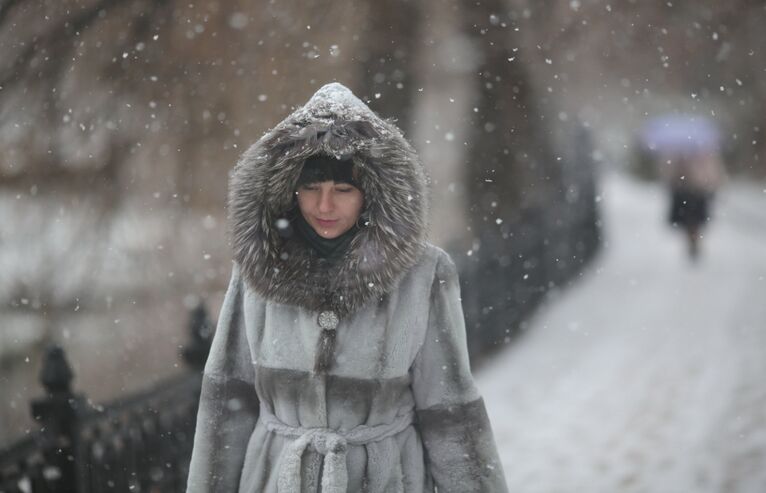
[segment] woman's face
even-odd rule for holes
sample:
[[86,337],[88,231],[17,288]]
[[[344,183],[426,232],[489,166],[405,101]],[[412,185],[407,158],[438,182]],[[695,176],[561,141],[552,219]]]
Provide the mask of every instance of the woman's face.
[[360,215],[364,203],[362,191],[352,185],[345,183],[337,183],[333,181],[325,181],[299,186],[297,193],[298,205],[304,218],[319,235],[325,238],[330,239],[338,237],[353,227]]

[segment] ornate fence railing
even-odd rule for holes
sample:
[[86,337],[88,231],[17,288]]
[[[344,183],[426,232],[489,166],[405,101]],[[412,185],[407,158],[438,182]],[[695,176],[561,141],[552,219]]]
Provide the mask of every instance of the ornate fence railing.
[[596,200],[595,179],[591,173],[577,182],[578,192],[576,200],[552,200],[543,207],[525,210],[516,221],[508,225],[507,238],[489,236],[484,238],[480,253],[458,263],[461,272],[462,300],[466,318],[468,346],[472,359],[489,354],[511,339],[552,288],[565,286],[579,275],[598,250],[601,240],[600,221]]
[[0,493],[63,493],[140,492],[163,493],[184,491],[193,441],[193,436],[203,368],[210,346],[212,327],[202,304],[192,311],[190,327],[191,340],[183,352],[183,358],[190,370],[182,375],[171,378],[148,390],[102,405],[94,404],[83,395],[74,393],[71,388],[73,375],[62,348],[52,347],[46,353],[40,378],[46,395],[32,402],[31,409],[34,419],[42,425],[38,431],[0,452]]

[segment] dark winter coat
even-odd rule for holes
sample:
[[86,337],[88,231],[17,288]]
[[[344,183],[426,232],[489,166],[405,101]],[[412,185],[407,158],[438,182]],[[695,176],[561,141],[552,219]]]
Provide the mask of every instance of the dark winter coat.
[[[231,176],[230,207],[235,263],[205,372],[188,484],[188,492],[277,492],[281,493],[424,492],[505,492],[506,488],[486,412],[469,370],[459,284],[455,265],[444,251],[426,242],[426,177],[416,154],[395,126],[379,118],[347,89],[337,83],[323,86],[312,98],[246,151]],[[332,264],[319,257],[283,225],[293,206],[294,187],[305,158],[318,152],[351,158],[360,171],[360,185],[365,195],[365,223],[341,260]],[[327,373],[313,372],[321,327],[337,330],[332,364]]]

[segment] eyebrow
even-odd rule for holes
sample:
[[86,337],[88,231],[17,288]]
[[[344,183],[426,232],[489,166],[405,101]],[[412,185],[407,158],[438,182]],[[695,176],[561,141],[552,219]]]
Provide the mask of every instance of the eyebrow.
[[359,189],[359,187],[347,182],[336,182],[333,180],[321,180],[321,181],[302,183],[304,184],[299,185],[299,187],[304,187],[317,185],[326,181],[330,181],[334,183],[336,187],[337,186],[345,186]]

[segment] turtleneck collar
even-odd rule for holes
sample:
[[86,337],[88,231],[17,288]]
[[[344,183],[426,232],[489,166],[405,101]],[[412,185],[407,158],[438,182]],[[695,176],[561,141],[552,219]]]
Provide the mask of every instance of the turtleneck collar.
[[301,238],[316,252],[318,256],[333,262],[341,258],[346,251],[351,241],[359,230],[358,226],[354,225],[347,231],[338,237],[329,239],[323,237],[317,233],[305,219],[299,211],[297,217],[294,221],[295,228]]

